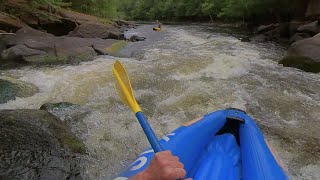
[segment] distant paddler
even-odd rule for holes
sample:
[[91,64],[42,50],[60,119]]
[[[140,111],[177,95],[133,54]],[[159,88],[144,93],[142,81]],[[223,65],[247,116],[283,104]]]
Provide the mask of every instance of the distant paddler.
[[162,27],[161,23],[157,20],[156,19],[157,27],[154,27],[153,30],[158,31],[160,31]]

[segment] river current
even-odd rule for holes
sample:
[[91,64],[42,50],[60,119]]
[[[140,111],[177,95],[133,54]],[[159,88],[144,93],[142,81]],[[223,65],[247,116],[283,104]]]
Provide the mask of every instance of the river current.
[[[138,123],[129,108],[122,104],[114,88],[114,79],[112,75],[113,62],[118,59],[124,64],[130,77],[136,98],[157,135],[161,137],[178,127],[183,123],[215,110],[232,107],[244,110],[255,119],[267,140],[276,150],[280,160],[286,167],[292,179],[320,179],[320,74],[309,73],[293,68],[283,67],[277,63],[286,53],[286,47],[270,42],[241,42],[231,29],[227,32],[212,27],[198,25],[180,26],[165,26],[163,32],[153,32],[151,25],[144,25],[131,32],[141,36],[147,37],[146,42],[131,43],[127,48],[122,51],[124,55],[119,58],[108,56],[101,56],[93,61],[82,63],[76,66],[30,67],[13,70],[6,70],[1,72],[0,77],[15,78],[33,84],[38,87],[40,92],[29,98],[19,98],[4,104],[0,104],[0,109],[38,109],[43,103],[69,102],[81,105],[92,111],[83,119],[86,129],[85,133],[79,135],[86,145],[88,150],[88,155],[83,158],[83,171],[86,179],[110,179],[136,157],[144,149],[148,147],[148,143]],[[126,57],[129,53],[132,57]]]

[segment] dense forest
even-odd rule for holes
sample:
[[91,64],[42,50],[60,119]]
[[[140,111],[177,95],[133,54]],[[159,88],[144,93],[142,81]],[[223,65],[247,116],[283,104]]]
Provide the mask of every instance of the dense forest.
[[178,21],[200,21],[198,20],[209,21],[218,20],[259,22],[278,21],[287,21],[295,17],[301,16],[304,12],[300,12],[305,10],[308,3],[306,0],[229,0],[120,0],[122,1],[114,0],[28,0],[31,2],[35,2],[41,4],[46,4],[59,7],[68,7],[77,11],[103,17],[128,19],[129,20],[153,20],[157,19],[161,20]]

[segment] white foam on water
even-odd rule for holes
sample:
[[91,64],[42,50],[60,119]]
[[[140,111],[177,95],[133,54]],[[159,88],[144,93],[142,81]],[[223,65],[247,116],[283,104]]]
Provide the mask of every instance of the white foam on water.
[[315,164],[311,164],[300,169],[300,172],[301,176],[299,177],[293,178],[296,179],[313,180],[315,180],[320,179],[320,162],[316,162]]

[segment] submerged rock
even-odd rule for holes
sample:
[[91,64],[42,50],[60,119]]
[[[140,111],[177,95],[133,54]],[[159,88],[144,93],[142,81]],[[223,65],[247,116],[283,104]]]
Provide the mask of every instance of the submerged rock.
[[316,36],[293,43],[290,48],[287,56],[278,63],[285,65],[283,66],[295,67],[309,72],[313,72],[317,73],[320,72],[320,34],[316,35]]
[[5,103],[11,100],[15,100],[17,96],[18,97],[29,97],[33,95],[38,92],[38,90],[35,86],[22,82],[23,81],[4,79],[0,79],[0,103]]
[[86,149],[84,144],[73,135],[65,124],[49,113],[43,110],[2,110],[0,113],[0,155],[0,179],[82,179],[81,175],[79,159],[79,153],[85,153]]

